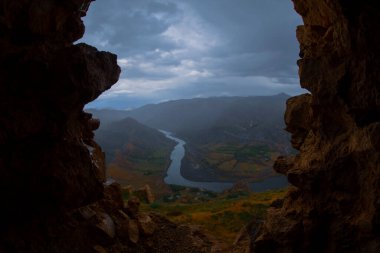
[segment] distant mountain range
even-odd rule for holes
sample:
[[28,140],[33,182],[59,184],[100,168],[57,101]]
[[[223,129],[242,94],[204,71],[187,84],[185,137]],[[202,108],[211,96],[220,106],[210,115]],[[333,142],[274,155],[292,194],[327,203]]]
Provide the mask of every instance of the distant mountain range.
[[118,158],[117,155],[126,156],[131,160],[135,159],[148,159],[154,156],[159,150],[167,150],[169,154],[175,143],[175,142],[166,138],[165,135],[155,129],[146,126],[129,117],[120,120],[111,122],[96,131],[95,140],[99,143],[106,154],[106,158],[108,162],[112,162]]
[[120,120],[127,117],[133,118],[145,125],[158,129],[163,129],[172,132],[188,141],[199,144],[217,143],[222,142],[245,143],[254,140],[268,142],[285,142],[289,139],[284,130],[283,114],[285,109],[285,101],[290,97],[285,94],[280,94],[275,96],[232,97],[197,98],[172,101],[156,104],[147,105],[130,111],[89,109],[88,111],[101,120],[101,129],[114,121]]

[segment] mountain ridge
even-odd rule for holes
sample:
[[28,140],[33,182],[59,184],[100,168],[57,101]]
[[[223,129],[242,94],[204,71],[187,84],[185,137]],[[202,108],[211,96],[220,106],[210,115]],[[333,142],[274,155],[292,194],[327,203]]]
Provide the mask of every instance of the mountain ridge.
[[167,138],[162,133],[157,130],[139,123],[138,121],[130,117],[125,118],[125,119],[111,123],[96,132],[95,139],[102,147],[108,157],[106,157],[107,162],[111,162],[114,158],[111,152],[118,150],[121,152],[130,152],[131,155],[138,155],[150,157],[150,154],[164,148],[170,150],[174,145],[174,141]]
[[[114,121],[120,120],[126,117],[131,117],[143,124],[154,128],[166,130],[172,132],[185,139],[194,141],[198,137],[198,141],[208,139],[208,141],[218,141],[210,139],[211,135],[209,130],[216,131],[229,128],[231,131],[227,133],[224,137],[230,140],[234,140],[231,136],[239,134],[245,129],[245,136],[241,136],[234,141],[241,141],[252,139],[263,139],[257,131],[250,131],[254,127],[258,127],[261,132],[265,133],[264,139],[268,141],[281,139],[282,142],[287,134],[282,130],[285,126],[283,122],[283,113],[285,109],[285,101],[290,97],[283,93],[272,96],[222,97],[184,99],[169,101],[157,104],[149,104],[133,110],[127,111],[104,109],[88,109],[88,111],[101,120],[100,130],[104,126]],[[270,128],[276,124],[276,132],[282,132],[282,136],[272,136],[266,129]]]

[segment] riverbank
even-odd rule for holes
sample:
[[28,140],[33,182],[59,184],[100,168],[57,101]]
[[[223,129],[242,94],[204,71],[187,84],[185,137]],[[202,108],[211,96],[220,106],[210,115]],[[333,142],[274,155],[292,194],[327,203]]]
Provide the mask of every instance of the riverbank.
[[218,171],[205,161],[202,156],[197,149],[188,144],[185,147],[185,154],[182,160],[181,167],[181,175],[187,179],[192,181],[203,182],[225,182],[238,181],[240,178],[230,177],[225,173],[221,171]]
[[[167,174],[164,180],[166,184],[175,185],[203,189],[216,192],[221,192],[228,189],[232,187],[236,181],[225,182],[221,182],[217,181],[215,182],[195,181],[189,180],[182,175],[181,170],[183,163],[183,159],[185,156],[185,148],[186,142],[176,137],[174,137],[172,133],[166,131],[160,130],[168,138],[177,142],[177,144],[174,148],[171,154],[171,163],[168,169]],[[286,179],[282,175],[277,177],[272,177],[264,178],[263,180],[255,182],[249,184],[250,189],[256,191],[260,192],[267,191],[273,189],[278,189],[285,188],[288,184]]]

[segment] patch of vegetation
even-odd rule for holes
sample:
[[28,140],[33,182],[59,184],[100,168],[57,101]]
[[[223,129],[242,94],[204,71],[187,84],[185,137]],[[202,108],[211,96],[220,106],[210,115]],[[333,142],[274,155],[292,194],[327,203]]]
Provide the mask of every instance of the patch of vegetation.
[[278,154],[275,148],[265,144],[259,144],[247,144],[243,145],[239,144],[224,144],[206,145],[202,147],[200,153],[205,156],[205,160],[208,165],[216,170],[218,175],[222,175],[221,180],[227,180],[232,177],[238,179],[249,179],[256,180],[273,175],[272,165]]
[[217,147],[215,151],[219,153],[234,154],[240,149],[240,147],[236,145],[223,145],[225,146]]
[[219,194],[204,191],[194,188],[190,188],[179,186],[170,186],[174,190],[173,194],[165,196],[161,199],[150,205],[142,204],[141,208],[145,211],[152,211],[165,216],[174,222],[188,224],[196,224],[201,226],[207,232],[221,238],[227,242],[232,243],[241,228],[254,219],[262,219],[265,215],[267,209],[273,201],[284,196],[285,190],[277,190],[260,193],[254,193],[241,191],[235,192],[227,192]]
[[129,192],[127,191],[122,191],[122,195],[123,199],[129,199],[131,197]]
[[235,157],[237,160],[244,161],[255,159],[259,160],[263,159],[264,160],[269,160],[270,158],[270,150],[268,146],[264,145],[256,145],[252,146],[246,146],[240,149],[235,153]]
[[240,192],[235,192],[231,193],[226,196],[226,199],[237,199],[241,197],[245,197],[249,195],[249,194],[250,193],[246,192],[238,191]]
[[150,208],[152,209],[156,209],[160,208],[160,204],[158,202],[154,202],[150,204]]
[[134,171],[142,173],[144,175],[146,175],[161,174],[165,172],[167,167],[168,161],[168,156],[170,155],[170,151],[168,150],[162,150],[154,153],[154,155],[148,155],[144,154],[140,156],[126,156],[125,159],[129,159],[128,160],[133,166]]
[[179,192],[185,190],[186,188],[187,187],[183,186],[171,184],[170,186],[169,184],[170,189],[174,192]]

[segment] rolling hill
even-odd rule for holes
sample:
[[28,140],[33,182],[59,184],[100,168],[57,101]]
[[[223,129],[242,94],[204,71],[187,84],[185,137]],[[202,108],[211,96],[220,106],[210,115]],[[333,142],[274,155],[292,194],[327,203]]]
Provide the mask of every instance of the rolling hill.
[[160,132],[156,129],[151,128],[144,125],[132,118],[128,117],[121,120],[112,122],[102,127],[97,132],[96,130],[95,140],[99,143],[106,154],[107,163],[114,161],[118,152],[119,153],[126,155],[132,159],[138,159],[142,157],[145,159],[152,157],[160,150],[166,150],[170,151],[174,145],[174,141],[168,139]]
[[188,141],[199,144],[206,143],[231,142],[240,143],[249,142],[255,140],[273,142],[281,142],[289,140],[287,134],[281,130],[285,127],[283,120],[283,113],[285,109],[285,101],[290,97],[285,94],[279,94],[275,96],[239,97],[223,97],[199,98],[170,101],[158,104],[147,105],[130,111],[106,110],[97,110],[92,109],[88,110],[101,120],[106,125],[113,120],[119,120],[127,117],[131,117],[148,126],[159,129],[163,129],[172,132]]
[[[174,133],[180,138],[186,141],[186,154],[182,161],[181,172],[186,178],[196,181],[227,181],[244,179],[253,180],[260,180],[267,177],[276,176],[272,169],[273,162],[278,155],[284,155],[293,152],[289,142],[289,135],[283,130],[285,126],[283,118],[286,100],[290,97],[284,93],[273,96],[241,97],[220,97],[187,99],[148,105],[129,111],[95,110],[88,110],[101,120],[102,124],[98,132],[105,136],[110,132],[115,121],[127,117],[134,118],[143,124],[153,128],[166,130]],[[125,128],[131,135],[148,140],[148,135],[143,137],[139,134]],[[102,142],[108,144],[104,147],[112,146],[112,138],[107,138]],[[144,143],[152,145],[156,141],[152,139]]]
[[155,192],[162,192],[166,190],[166,186],[163,180],[165,176],[167,168],[170,162],[170,154],[175,144],[175,142],[165,137],[162,133],[155,129],[146,126],[129,117],[118,121],[109,122],[96,131],[95,136],[95,140],[99,143],[106,154],[107,170],[107,176],[112,178],[124,185],[132,185],[136,188],[149,184]]

